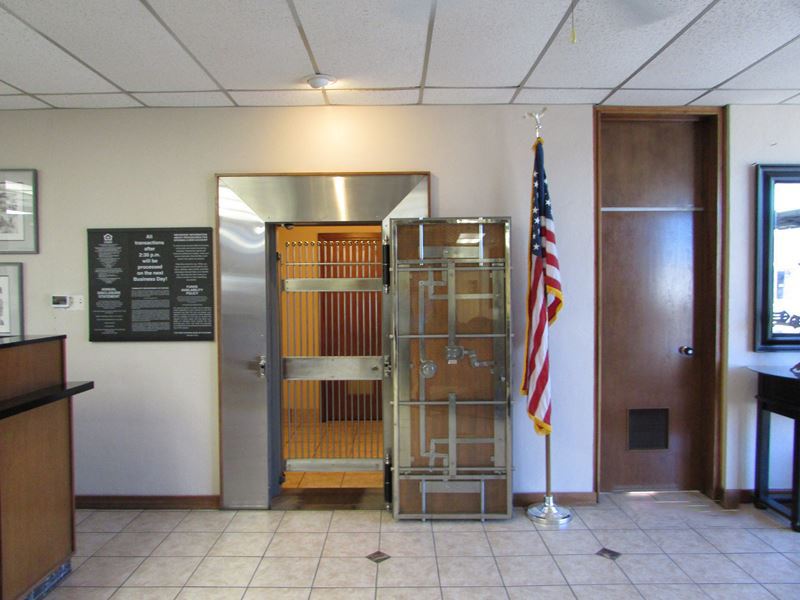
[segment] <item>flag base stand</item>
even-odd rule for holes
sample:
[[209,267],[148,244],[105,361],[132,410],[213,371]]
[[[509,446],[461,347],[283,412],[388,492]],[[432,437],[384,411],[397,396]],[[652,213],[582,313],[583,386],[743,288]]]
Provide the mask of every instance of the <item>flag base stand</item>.
[[551,485],[551,468],[550,433],[545,436],[546,479],[546,490],[543,503],[529,506],[526,512],[528,518],[536,524],[547,526],[561,526],[570,522],[572,518],[571,512],[557,505],[554,501]]
[[569,523],[572,519],[571,513],[567,510],[556,505],[552,495],[545,495],[543,503],[536,505],[532,505],[528,507],[526,513],[529,519],[537,524],[545,526],[560,526]]

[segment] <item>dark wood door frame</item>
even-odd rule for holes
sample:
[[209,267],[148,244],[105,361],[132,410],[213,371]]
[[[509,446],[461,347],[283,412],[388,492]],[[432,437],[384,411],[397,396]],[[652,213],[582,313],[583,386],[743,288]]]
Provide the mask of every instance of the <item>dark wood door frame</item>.
[[610,120],[627,121],[699,121],[706,129],[707,139],[716,140],[716,144],[710,144],[703,156],[703,168],[706,172],[705,208],[709,215],[707,235],[710,252],[708,270],[712,275],[705,290],[713,291],[713,336],[714,342],[712,380],[708,383],[713,415],[709,415],[713,430],[707,450],[712,456],[704,475],[703,492],[710,497],[724,500],[722,464],[723,458],[722,405],[724,378],[722,369],[726,367],[727,315],[724,300],[727,284],[727,232],[724,226],[727,213],[726,191],[727,169],[726,153],[727,141],[727,117],[725,108],[709,107],[596,107],[594,114],[595,220],[595,421],[594,492],[599,492],[602,465],[600,461],[601,436],[600,417],[602,408],[601,387],[602,264],[601,191],[601,124]]

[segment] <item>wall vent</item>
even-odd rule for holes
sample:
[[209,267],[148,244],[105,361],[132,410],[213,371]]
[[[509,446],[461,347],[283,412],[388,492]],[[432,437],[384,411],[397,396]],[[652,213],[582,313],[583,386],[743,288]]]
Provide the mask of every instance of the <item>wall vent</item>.
[[628,449],[633,450],[658,449],[668,449],[669,409],[630,409],[628,417],[628,428],[629,440]]

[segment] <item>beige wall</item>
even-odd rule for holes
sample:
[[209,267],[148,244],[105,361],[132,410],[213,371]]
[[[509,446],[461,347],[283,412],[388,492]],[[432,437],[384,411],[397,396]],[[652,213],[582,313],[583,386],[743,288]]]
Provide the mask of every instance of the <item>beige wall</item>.
[[[68,375],[73,379],[95,379],[97,388],[75,400],[77,491],[83,494],[210,494],[219,491],[215,342],[89,343],[87,313],[50,309],[49,296],[55,293],[88,293],[86,227],[213,226],[216,172],[375,171],[431,170],[434,216],[512,216],[514,386],[518,385],[524,331],[525,257],[532,132],[530,123],[521,119],[527,107],[324,107],[275,109],[169,109],[0,112],[0,165],[7,168],[37,167],[40,176],[41,252],[37,255],[2,255],[2,262],[24,262],[26,329],[29,333],[68,333]],[[567,491],[591,491],[593,475],[593,407],[594,279],[592,109],[588,106],[550,106],[545,118],[546,162],[554,202],[566,303],[552,334],[554,413],[554,488]],[[755,377],[745,369],[748,364],[792,364],[800,359],[800,353],[752,353],[752,316],[754,180],[752,163],[800,163],[800,106],[730,108],[730,288],[726,419],[726,486],[734,489],[753,486]],[[543,490],[543,442],[532,434],[522,400],[514,405],[515,491]],[[789,430],[778,425],[775,471],[787,473]]]
[[[2,260],[24,262],[27,333],[67,333],[69,378],[96,380],[96,389],[75,400],[76,485],[78,494],[210,494],[218,492],[218,425],[216,344],[211,342],[89,343],[87,312],[54,310],[49,307],[50,294],[88,294],[86,227],[214,226],[215,172],[428,171],[432,173],[432,212],[438,216],[512,216],[514,387],[518,386],[523,341],[527,221],[531,164],[532,125],[521,118],[529,106],[473,107],[339,107],[256,109],[162,109],[21,111],[0,112],[0,166],[39,169],[41,253],[37,255],[5,255]],[[554,402],[554,488],[566,491],[591,491],[593,475],[593,195],[592,110],[590,106],[551,106],[544,119],[548,173],[555,210],[566,304],[551,336]],[[515,491],[544,489],[543,440],[532,433],[522,400],[514,404]]]
[[[752,352],[753,340],[755,205],[755,164],[800,164],[800,106],[733,106],[729,112],[729,236],[730,276],[728,310],[729,314],[729,369],[727,379],[726,466],[726,488],[752,490],[754,483],[755,451],[755,399],[757,376],[746,368],[750,365],[790,366],[800,361],[800,352]],[[791,442],[794,436],[787,418],[775,417],[772,435],[772,486],[784,488],[791,487]],[[796,251],[800,259],[800,247]]]

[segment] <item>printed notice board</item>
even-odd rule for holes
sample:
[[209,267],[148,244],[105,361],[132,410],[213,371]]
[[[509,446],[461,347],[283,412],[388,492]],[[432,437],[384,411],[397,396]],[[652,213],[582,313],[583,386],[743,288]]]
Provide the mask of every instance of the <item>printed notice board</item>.
[[142,228],[138,229],[87,229],[88,239],[90,295],[90,341],[189,341],[214,339],[214,310],[212,228]]

